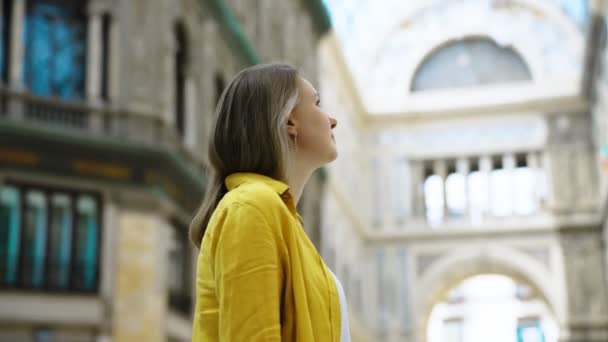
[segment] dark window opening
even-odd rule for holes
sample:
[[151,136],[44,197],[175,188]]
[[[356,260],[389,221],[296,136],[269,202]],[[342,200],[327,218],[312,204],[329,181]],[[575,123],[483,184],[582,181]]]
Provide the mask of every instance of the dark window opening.
[[110,14],[106,13],[102,15],[102,35],[101,44],[102,42],[101,51],[101,79],[100,96],[102,101],[109,102],[110,90],[109,92],[110,52],[110,32],[112,21]]
[[9,84],[10,53],[11,37],[12,33],[11,26],[12,22],[13,0],[2,0],[2,21],[0,25],[1,30],[0,37],[2,41],[0,44],[0,78],[4,84]]
[[185,90],[186,92],[186,77],[188,58],[187,40],[185,30],[181,24],[177,24],[175,27],[176,49],[175,54],[175,122],[179,136],[183,138],[185,131],[185,119],[186,97]]

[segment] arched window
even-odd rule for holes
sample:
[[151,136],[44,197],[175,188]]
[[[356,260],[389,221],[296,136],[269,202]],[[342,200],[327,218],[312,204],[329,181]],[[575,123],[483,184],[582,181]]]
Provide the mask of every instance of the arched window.
[[498,45],[495,41],[486,38],[476,37],[450,42],[442,46],[425,58],[417,69],[411,85],[411,92],[439,89],[476,86],[507,82],[532,80],[531,73],[525,62],[517,52],[511,48]]
[[186,104],[186,89],[188,58],[188,53],[187,38],[184,26],[180,22],[174,26],[175,44],[175,54],[174,85],[175,97],[174,118],[177,131],[180,137],[183,138],[185,133]]
[[81,99],[85,98],[85,91],[87,40],[87,17],[86,10],[88,1],[42,0],[27,0],[26,5],[26,12],[24,32],[25,42],[24,79],[27,88],[36,95],[53,96],[71,100]]

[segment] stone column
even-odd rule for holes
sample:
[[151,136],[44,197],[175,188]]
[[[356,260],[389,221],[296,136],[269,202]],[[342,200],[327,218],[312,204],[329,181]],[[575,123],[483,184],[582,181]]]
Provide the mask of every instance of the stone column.
[[464,181],[465,201],[465,206],[464,211],[465,215],[469,218],[471,217],[471,206],[469,181],[470,167],[470,160],[467,158],[462,158],[457,161],[456,167],[459,174],[463,176]]
[[526,154],[526,164],[530,171],[533,172],[533,175],[536,186],[534,190],[534,201],[537,206],[536,210],[541,211],[545,209],[545,204],[542,199],[541,194],[542,187],[547,187],[539,182],[545,182],[545,178],[540,175],[545,172],[540,166],[540,162],[539,157],[537,152],[531,152]]
[[110,21],[109,44],[110,50],[108,56],[109,60],[108,91],[109,100],[111,104],[115,104],[119,99],[119,94],[121,93],[120,70],[120,57],[122,52],[121,49],[122,45],[121,43],[120,28],[118,18],[112,16]]
[[492,194],[491,179],[491,175],[493,168],[491,157],[487,156],[482,156],[479,161],[479,166],[480,170],[486,179],[487,185],[487,200],[486,209],[483,216],[487,218],[492,216]]
[[[11,30],[10,45],[8,53],[10,55],[8,68],[9,74],[9,84],[12,89],[19,91],[24,90],[25,86],[23,78],[23,72],[25,52],[24,48],[25,0],[14,0],[10,25],[11,25]],[[8,115],[15,120],[20,120],[24,119],[24,109],[23,102],[14,98],[10,98],[8,105]]]
[[593,227],[569,227],[562,230],[559,235],[562,248],[568,297],[567,299],[568,305],[566,321],[562,327],[563,334],[559,337],[561,342],[593,342],[608,341],[608,298],[603,249],[601,241],[601,233]]
[[196,146],[196,133],[197,135],[196,127],[198,127],[196,123],[197,115],[196,116],[197,108],[196,98],[197,92],[197,85],[195,81],[192,76],[192,71],[189,71],[186,79],[185,92],[185,106],[184,129],[184,142],[185,146],[193,150]]
[[443,215],[442,215],[444,223],[448,218],[449,213],[447,199],[447,192],[446,188],[447,180],[447,162],[444,160],[435,160],[433,166],[434,174],[439,176],[441,178],[442,184],[443,209]]
[[117,234],[118,243],[115,250],[117,254],[115,291],[113,297],[113,342],[145,341],[158,342],[166,341],[167,297],[166,275],[162,267],[166,262],[167,253],[165,228],[166,224],[160,216],[138,212],[122,211],[118,219]]
[[[175,132],[177,136],[177,131],[173,129],[169,129],[169,127],[174,127],[175,119],[175,110],[176,94],[175,79],[176,59],[175,57],[177,41],[173,35],[173,30],[170,30],[170,33],[167,33],[164,52],[164,86],[164,108],[162,120],[163,124],[163,133],[172,132]],[[165,143],[173,141],[174,134],[167,135],[163,134],[162,137]]]
[[410,203],[412,216],[416,219],[424,219],[426,216],[425,209],[424,186],[424,165],[422,161],[416,160],[410,160],[409,164],[411,177],[411,185],[410,194],[411,198]]
[[87,58],[86,91],[87,99],[91,104],[96,104],[100,101],[101,87],[102,34],[102,12],[95,10],[90,10],[89,12],[87,32]]
[[503,169],[507,174],[507,181],[509,185],[508,193],[510,205],[510,211],[507,215],[513,215],[515,211],[516,203],[514,188],[514,173],[516,166],[516,162],[514,154],[510,153],[507,153],[502,156],[502,161]]
[[101,101],[102,57],[102,12],[90,6],[89,11],[87,34],[87,58],[86,81],[86,95],[88,103],[94,109],[89,112],[89,128],[93,131],[98,133],[101,129],[102,121],[100,115],[99,106]]

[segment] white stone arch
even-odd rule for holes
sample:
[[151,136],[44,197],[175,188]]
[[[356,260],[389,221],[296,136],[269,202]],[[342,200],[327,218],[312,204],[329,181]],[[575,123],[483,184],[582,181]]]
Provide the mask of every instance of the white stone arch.
[[507,276],[517,281],[522,282],[532,287],[537,294],[546,302],[549,309],[559,323],[565,321],[567,309],[564,301],[559,301],[566,296],[563,280],[538,261],[514,248],[505,246],[481,246],[477,248],[463,247],[448,252],[430,266],[418,280],[415,292],[414,317],[418,317],[415,327],[417,340],[425,341],[429,317],[434,306],[441,297],[464,280],[476,275],[487,274],[498,274]]

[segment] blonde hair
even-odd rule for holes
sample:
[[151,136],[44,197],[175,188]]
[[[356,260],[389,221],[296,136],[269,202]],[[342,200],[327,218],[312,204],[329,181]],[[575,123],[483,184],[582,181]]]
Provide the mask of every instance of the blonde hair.
[[203,200],[190,225],[189,235],[193,244],[199,249],[207,226],[212,215],[219,202],[227,191],[224,181],[227,176],[236,172],[254,172],[287,182],[287,169],[290,164],[290,157],[293,144],[287,132],[287,123],[289,115],[298,102],[298,72],[294,67],[283,64],[263,64],[247,68],[238,73],[222,93],[217,106],[208,146],[208,184]]

